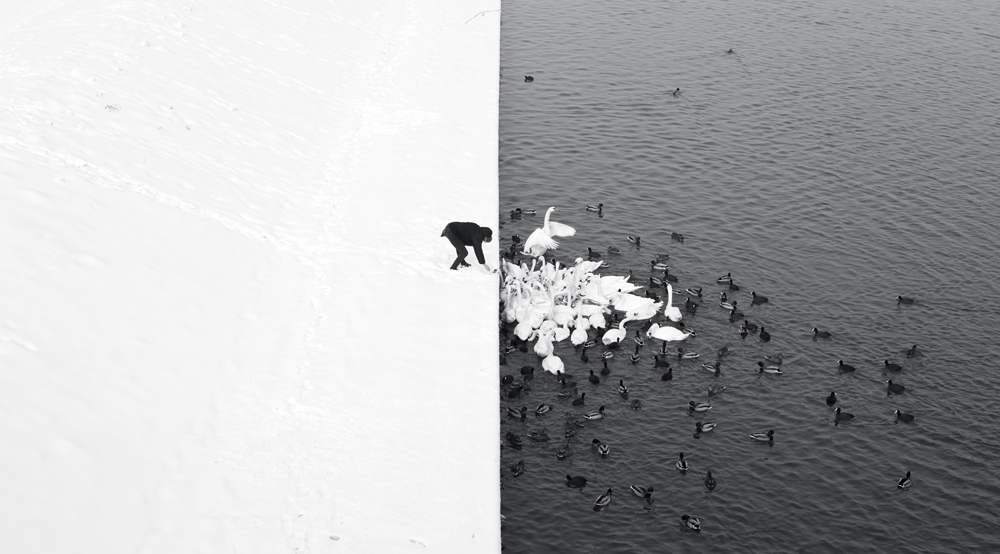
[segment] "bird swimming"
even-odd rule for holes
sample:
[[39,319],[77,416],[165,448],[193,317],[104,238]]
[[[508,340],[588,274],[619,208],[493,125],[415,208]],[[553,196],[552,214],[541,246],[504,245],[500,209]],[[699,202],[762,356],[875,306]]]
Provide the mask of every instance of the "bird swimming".
[[532,82],[534,81],[534,77],[532,76],[526,76],[528,75],[524,76],[524,82]]
[[603,203],[599,203],[598,205],[587,205],[587,208],[586,206],[587,211],[596,212],[601,212],[603,208]]
[[900,394],[904,392],[905,388],[903,385],[893,383],[892,380],[887,380],[887,396],[894,394]]
[[602,508],[610,504],[612,500],[612,489],[608,488],[606,493],[599,496],[595,501],[594,507],[594,511],[598,511]]
[[587,483],[587,478],[580,476],[574,476],[566,475],[566,485],[573,488],[580,488],[585,487]]
[[585,405],[585,392],[584,392],[580,394],[580,396],[572,401],[572,405],[575,406],[581,406]]
[[752,299],[751,304],[753,305],[758,304],[769,303],[769,298],[762,296],[758,295],[754,292],[751,292]]
[[850,413],[842,412],[840,407],[836,408],[835,421],[835,426],[840,424],[839,423],[843,421],[847,421],[854,418],[854,415]]
[[766,433],[754,433],[750,434],[751,438],[756,441],[767,442],[773,441],[773,437],[774,433],[773,430],[770,430]]
[[906,475],[897,482],[897,488],[904,490],[908,489],[912,485],[911,476],[911,472],[907,471]]
[[815,327],[811,329],[814,331],[814,338],[831,338],[831,333],[827,331],[823,331],[817,330],[819,329]]
[[770,334],[767,332],[763,326],[761,326],[760,329],[759,337],[762,342],[768,342],[772,339],[771,338]]
[[584,417],[588,420],[596,420],[603,419],[604,415],[605,407],[602,405],[598,410],[587,413]]
[[885,359],[884,362],[884,366],[887,371],[891,371],[896,372],[900,371],[903,369],[899,364],[892,363]]
[[679,453],[679,458],[675,465],[678,470],[682,472],[686,472],[689,468],[689,464],[684,458],[683,452]]
[[652,494],[654,491],[654,487],[643,487],[635,485],[630,485],[630,489],[635,496],[645,499],[647,503],[652,503]]
[[839,369],[839,373],[855,372],[856,368],[854,366],[844,363],[842,359],[838,361]]
[[897,305],[903,304],[907,304],[907,305],[916,303],[915,302],[914,298],[904,297],[898,294],[897,299]]
[[708,471],[705,478],[704,483],[707,489],[710,491],[714,490],[716,487],[716,482],[712,475],[711,471]]
[[692,517],[684,513],[681,518],[682,523],[689,529],[694,530],[692,531],[700,532],[701,528],[701,523],[698,517]]
[[576,234],[576,230],[572,227],[561,223],[555,222],[550,219],[552,211],[556,211],[556,207],[550,207],[546,212],[544,222],[541,228],[535,229],[525,242],[522,253],[526,255],[531,255],[544,261],[544,255],[547,251],[558,247],[558,242],[552,238],[556,236],[572,236]]
[[918,352],[917,351],[917,344],[914,344],[906,353],[906,358],[911,358],[915,356]]
[[912,422],[916,418],[912,414],[908,414],[904,413],[897,409],[895,412],[896,417],[896,421],[902,421],[906,423]]

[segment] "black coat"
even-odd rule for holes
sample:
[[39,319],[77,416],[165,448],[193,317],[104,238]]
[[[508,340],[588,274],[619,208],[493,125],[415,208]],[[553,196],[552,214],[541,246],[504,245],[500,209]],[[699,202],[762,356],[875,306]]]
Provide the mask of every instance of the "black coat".
[[488,237],[492,238],[492,230],[472,222],[452,222],[446,226],[441,236],[447,236],[448,232],[464,245],[473,247],[477,259],[480,264],[486,264],[485,259],[482,249],[482,243]]

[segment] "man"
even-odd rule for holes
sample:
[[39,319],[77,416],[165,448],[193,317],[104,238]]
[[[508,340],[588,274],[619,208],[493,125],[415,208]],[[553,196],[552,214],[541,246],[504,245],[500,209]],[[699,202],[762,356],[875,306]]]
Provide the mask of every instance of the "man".
[[472,246],[476,255],[478,262],[484,266],[487,271],[494,271],[486,263],[482,248],[482,242],[492,242],[492,230],[487,227],[480,227],[477,223],[467,222],[452,222],[445,226],[441,236],[447,238],[456,249],[457,257],[450,269],[455,270],[459,267],[469,267],[465,260],[468,254],[467,246]]

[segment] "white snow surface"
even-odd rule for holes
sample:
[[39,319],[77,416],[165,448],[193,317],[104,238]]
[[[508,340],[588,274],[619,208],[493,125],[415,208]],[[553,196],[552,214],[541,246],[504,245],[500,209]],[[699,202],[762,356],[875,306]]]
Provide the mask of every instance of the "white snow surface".
[[[121,0],[12,0],[0,3],[0,530],[1,551],[15,553],[498,552],[500,531],[497,383],[497,276],[476,267],[448,272],[454,251],[440,233],[449,221],[474,221],[497,229],[499,0],[284,0]],[[495,242],[485,250],[495,268]]]

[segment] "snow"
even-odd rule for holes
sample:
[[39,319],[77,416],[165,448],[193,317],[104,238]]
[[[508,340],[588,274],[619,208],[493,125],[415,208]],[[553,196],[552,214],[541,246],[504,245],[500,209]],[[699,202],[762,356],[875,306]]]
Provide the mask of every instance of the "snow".
[[[497,230],[497,145],[500,5],[496,0],[290,2],[41,0],[0,4],[0,319],[0,540],[9,552],[499,552],[499,456],[497,392],[497,276],[477,268],[447,271],[455,253],[440,231],[448,221],[475,221]],[[495,268],[496,241],[485,250]]]

